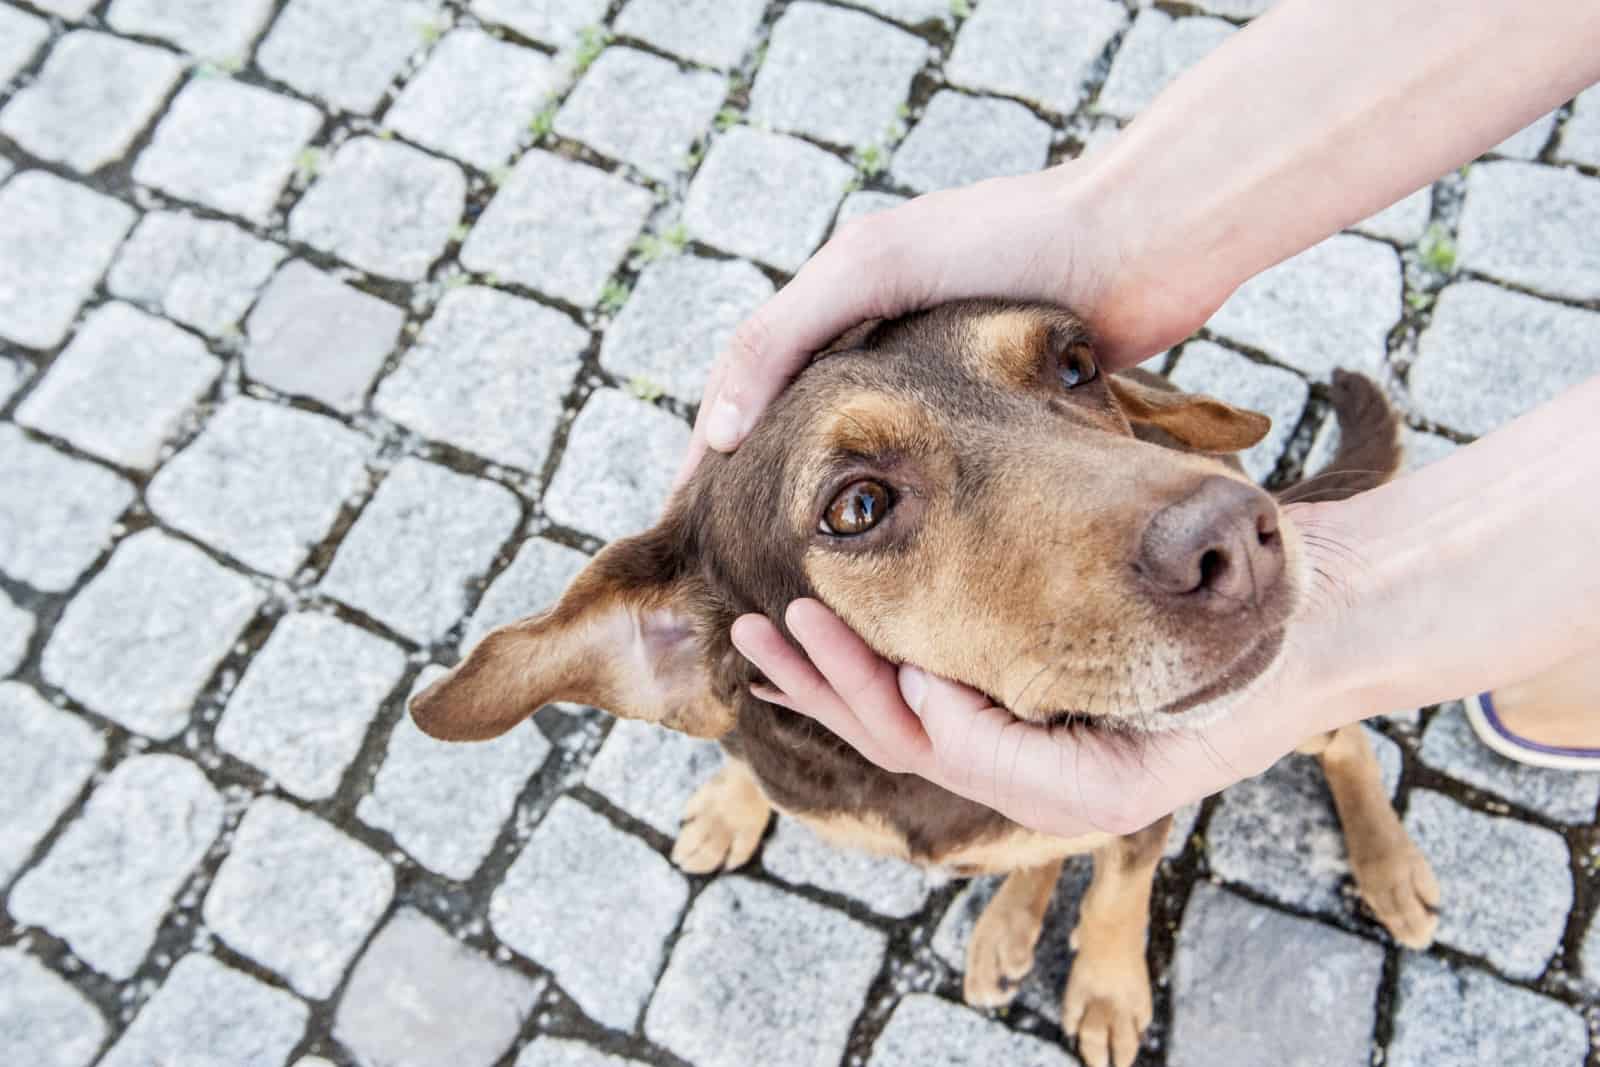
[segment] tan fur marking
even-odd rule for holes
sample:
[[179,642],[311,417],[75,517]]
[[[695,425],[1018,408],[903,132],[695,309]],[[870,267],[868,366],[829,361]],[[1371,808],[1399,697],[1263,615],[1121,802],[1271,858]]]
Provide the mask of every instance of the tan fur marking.
[[1033,967],[1035,951],[1045,915],[1060,875],[1063,862],[1059,859],[1041,866],[1019,870],[1010,875],[983,911],[969,939],[963,988],[964,998],[969,1005],[987,1008],[1002,1008],[1014,999],[1023,979]]
[[1049,327],[1045,319],[1035,311],[1007,310],[983,316],[970,324],[971,344],[970,357],[976,360],[979,373],[1011,384],[1024,385],[1035,380]]
[[680,831],[672,852],[672,862],[687,872],[701,874],[721,869],[732,870],[747,863],[758,847],[773,810],[745,763],[730,758],[717,774],[698,789],[685,807]]

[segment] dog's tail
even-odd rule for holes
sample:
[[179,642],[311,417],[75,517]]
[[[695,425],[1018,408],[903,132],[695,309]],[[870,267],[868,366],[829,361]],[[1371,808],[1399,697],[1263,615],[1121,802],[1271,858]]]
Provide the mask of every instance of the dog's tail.
[[1365,375],[1336,369],[1332,375],[1331,400],[1337,418],[1339,444],[1334,456],[1324,469],[1276,492],[1277,499],[1284,502],[1341,500],[1386,483],[1399,471],[1402,458],[1400,419],[1379,386]]

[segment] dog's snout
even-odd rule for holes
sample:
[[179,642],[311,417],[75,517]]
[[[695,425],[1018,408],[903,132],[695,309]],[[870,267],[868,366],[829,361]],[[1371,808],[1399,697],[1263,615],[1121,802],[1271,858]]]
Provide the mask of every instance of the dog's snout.
[[1149,520],[1137,549],[1134,567],[1151,587],[1168,596],[1191,598],[1211,611],[1224,613],[1255,605],[1281,580],[1284,567],[1284,553],[1274,505],[1265,492],[1233,479],[1212,475],[1186,497],[1161,509]]

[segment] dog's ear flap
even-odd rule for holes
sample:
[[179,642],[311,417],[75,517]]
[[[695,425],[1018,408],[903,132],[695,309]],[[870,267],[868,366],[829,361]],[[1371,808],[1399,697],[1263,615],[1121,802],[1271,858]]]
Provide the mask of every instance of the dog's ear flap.
[[1154,427],[1185,447],[1200,452],[1217,454],[1238,452],[1251,447],[1263,439],[1271,429],[1271,420],[1267,416],[1233,406],[1206,395],[1186,393],[1173,388],[1162,388],[1142,382],[1128,374],[1108,375],[1109,388],[1130,423]]
[[681,557],[664,528],[610,544],[578,575],[553,609],[490,631],[458,666],[411,699],[410,711],[420,730],[444,741],[482,740],[501,735],[546,704],[559,700],[594,705],[621,717],[647,720],[698,737],[714,738],[732,729],[733,711],[713,694],[700,638],[701,616],[697,580],[681,573]]

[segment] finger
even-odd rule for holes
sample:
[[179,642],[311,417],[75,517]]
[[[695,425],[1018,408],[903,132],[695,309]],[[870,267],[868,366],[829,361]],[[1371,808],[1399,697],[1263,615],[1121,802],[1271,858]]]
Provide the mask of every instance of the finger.
[[689,479],[706,452],[705,426],[709,412],[720,390],[726,370],[726,356],[719,356],[709,372],[691,434],[690,444],[675,476],[672,488],[674,492]]
[[776,688],[759,684],[752,684],[749,688],[751,693],[759,699],[788,708],[792,710],[797,710],[794,704],[786,695]]

